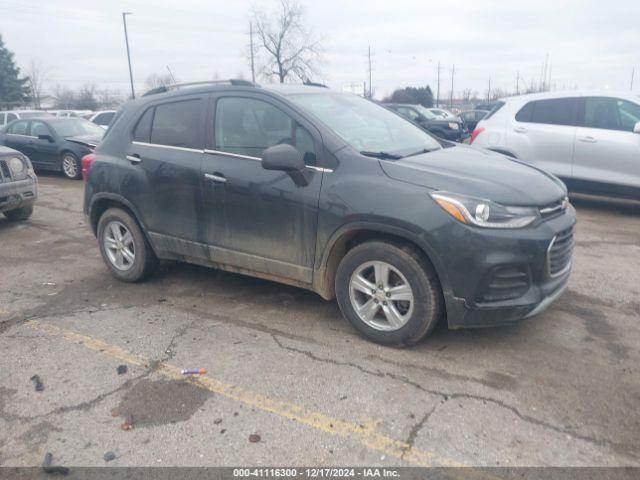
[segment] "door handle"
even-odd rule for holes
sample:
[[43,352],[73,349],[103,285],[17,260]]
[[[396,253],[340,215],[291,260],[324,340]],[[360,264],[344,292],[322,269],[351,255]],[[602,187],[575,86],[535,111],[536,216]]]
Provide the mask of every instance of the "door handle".
[[579,137],[578,139],[583,142],[590,143],[595,143],[597,142],[596,138],[595,138],[591,136],[587,136],[583,137]]
[[131,163],[134,164],[138,164],[142,162],[142,160],[138,154],[134,154],[132,155],[126,155],[126,159]]
[[515,127],[514,130],[515,132],[520,133],[527,133],[527,129],[524,127]]
[[217,173],[213,174],[205,173],[204,176],[207,180],[211,180],[212,182],[221,183],[226,183],[227,179],[222,174],[215,172]]

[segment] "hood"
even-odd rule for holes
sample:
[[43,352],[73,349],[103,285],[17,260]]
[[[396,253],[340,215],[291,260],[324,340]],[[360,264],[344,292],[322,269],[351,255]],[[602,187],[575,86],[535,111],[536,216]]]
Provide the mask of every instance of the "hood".
[[456,123],[461,126],[463,123],[460,118],[450,117],[444,118],[440,117],[438,118],[429,120],[422,122],[423,125],[428,126],[448,126],[449,123]]
[[99,144],[102,139],[102,135],[95,135],[91,134],[89,135],[85,135],[69,137],[66,137],[65,140],[82,145],[87,146],[93,149]]
[[394,179],[423,186],[435,190],[447,191],[492,200],[505,205],[522,206],[528,205],[543,206],[556,202],[566,196],[566,188],[557,178],[539,169],[502,155],[465,146],[458,146],[393,161],[380,161],[381,167],[388,176]]

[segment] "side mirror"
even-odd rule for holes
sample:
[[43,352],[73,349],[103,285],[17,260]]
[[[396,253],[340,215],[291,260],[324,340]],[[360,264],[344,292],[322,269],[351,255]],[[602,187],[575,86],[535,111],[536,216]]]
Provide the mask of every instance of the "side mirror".
[[637,134],[640,134],[640,122],[637,122],[634,127],[633,132]]
[[40,134],[42,135],[38,135],[38,139],[41,140],[45,140],[51,143],[55,142],[54,141],[53,137],[51,135],[47,134]]
[[305,186],[309,184],[309,175],[301,153],[291,145],[287,144],[280,144],[268,148],[263,151],[262,158],[262,165],[265,170],[276,170],[285,172],[289,174],[297,186]]

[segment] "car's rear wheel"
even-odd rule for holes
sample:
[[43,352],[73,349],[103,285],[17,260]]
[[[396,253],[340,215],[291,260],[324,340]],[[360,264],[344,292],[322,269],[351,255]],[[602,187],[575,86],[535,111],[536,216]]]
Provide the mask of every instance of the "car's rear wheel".
[[433,329],[442,315],[442,294],[438,280],[430,265],[414,247],[385,241],[371,241],[356,246],[345,255],[338,268],[335,283],[336,295],[342,313],[351,324],[367,338],[378,343],[389,345],[409,345],[417,343]]
[[30,205],[16,209],[5,211],[4,214],[9,220],[16,221],[20,221],[25,220],[29,218],[33,212],[33,205]]
[[98,239],[102,256],[113,276],[120,280],[127,282],[135,282],[143,280],[149,276],[157,266],[158,261],[152,249],[135,219],[127,212],[118,208],[112,208],[105,211],[98,223]]
[[66,152],[62,154],[61,164],[61,168],[63,173],[67,178],[72,179],[79,179],[81,176],[81,166],[79,158],[74,154],[70,152]]

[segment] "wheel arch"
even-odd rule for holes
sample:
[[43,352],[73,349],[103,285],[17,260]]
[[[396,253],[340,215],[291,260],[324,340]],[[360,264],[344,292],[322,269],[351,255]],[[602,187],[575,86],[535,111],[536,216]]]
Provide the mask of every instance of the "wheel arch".
[[119,195],[110,193],[95,194],[91,201],[88,214],[90,226],[95,236],[97,233],[97,228],[99,220],[103,213],[110,208],[119,208],[124,210],[132,216],[140,226],[143,233],[148,240],[149,240],[145,226],[137,210],[133,204],[123,197]]
[[347,252],[354,247],[367,241],[378,240],[385,240],[393,243],[408,244],[415,248],[423,255],[425,260],[433,269],[440,284],[441,289],[446,299],[451,289],[444,267],[434,249],[422,238],[412,231],[393,226],[381,224],[359,222],[355,224],[350,224],[342,227],[331,236],[314,272],[313,287],[316,292],[327,300],[335,298],[335,288],[334,284],[338,265]]

